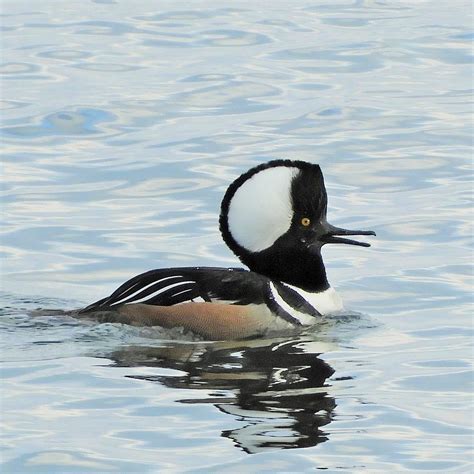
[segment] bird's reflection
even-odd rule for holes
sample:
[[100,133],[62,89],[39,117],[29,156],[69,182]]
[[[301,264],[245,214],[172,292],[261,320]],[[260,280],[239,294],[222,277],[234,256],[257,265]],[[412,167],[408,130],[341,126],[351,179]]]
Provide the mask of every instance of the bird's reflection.
[[326,348],[312,340],[300,336],[289,339],[263,339],[246,341],[211,343],[171,343],[161,347],[128,347],[109,356],[120,366],[143,366],[178,369],[184,375],[131,376],[137,378],[159,382],[169,387],[191,389],[224,390],[231,392],[230,397],[217,392],[208,397],[180,400],[184,403],[212,403],[221,411],[232,415],[245,423],[243,427],[222,432],[222,435],[231,439],[246,452],[253,453],[268,449],[287,449],[313,446],[328,439],[322,427],[330,423],[336,401],[326,392],[326,381],[335,371],[319,356]]

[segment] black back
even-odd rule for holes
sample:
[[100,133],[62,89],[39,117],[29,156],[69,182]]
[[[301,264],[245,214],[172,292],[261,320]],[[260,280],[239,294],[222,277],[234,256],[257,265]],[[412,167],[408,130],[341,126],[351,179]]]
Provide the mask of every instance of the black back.
[[261,275],[239,268],[191,267],[178,267],[152,270],[139,275],[129,280],[123,284],[108,297],[98,301],[84,308],[81,312],[95,311],[99,309],[116,307],[126,303],[133,303],[140,302],[146,304],[168,306],[190,301],[201,297],[204,301],[220,300],[227,301],[235,304],[264,303],[269,283],[269,279]]

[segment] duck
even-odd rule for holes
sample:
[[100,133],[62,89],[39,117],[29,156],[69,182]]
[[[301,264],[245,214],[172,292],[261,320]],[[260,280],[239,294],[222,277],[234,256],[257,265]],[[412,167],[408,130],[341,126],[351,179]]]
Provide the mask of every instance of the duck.
[[220,206],[219,226],[222,237],[229,248],[247,268],[191,267],[159,268],[137,275],[124,283],[108,296],[78,311],[79,316],[92,318],[99,321],[144,326],[178,327],[209,340],[231,340],[261,337],[270,333],[296,330],[315,325],[328,315],[342,311],[344,306],[339,295],[329,283],[321,252],[322,247],[328,244],[342,244],[369,247],[369,243],[352,239],[348,236],[376,236],[372,230],[349,230],[331,225],[327,220],[327,194],[321,167],[317,164],[299,160],[279,159],[256,165],[241,175],[230,184],[225,193]]

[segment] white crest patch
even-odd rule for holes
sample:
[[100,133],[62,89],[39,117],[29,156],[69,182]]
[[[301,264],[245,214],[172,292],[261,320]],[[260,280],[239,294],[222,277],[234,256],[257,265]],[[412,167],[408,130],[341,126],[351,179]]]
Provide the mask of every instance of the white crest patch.
[[237,189],[230,202],[228,214],[228,223],[230,232],[237,243],[248,250],[255,252],[263,250],[269,247],[290,228],[293,215],[291,196],[291,186],[292,180],[299,171],[296,167],[277,166],[261,170],[246,181]]

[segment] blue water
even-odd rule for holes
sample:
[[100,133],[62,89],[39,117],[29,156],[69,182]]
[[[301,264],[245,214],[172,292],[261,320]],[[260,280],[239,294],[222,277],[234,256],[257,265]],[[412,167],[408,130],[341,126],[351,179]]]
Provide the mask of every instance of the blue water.
[[[356,1],[270,2],[70,1],[66,2],[11,0],[3,4],[2,125],[2,243],[1,346],[2,472],[315,472],[470,472],[472,468],[472,228],[471,9],[469,1]],[[335,225],[376,230],[372,249],[335,247],[323,249],[330,280],[353,313],[306,334],[284,338],[222,343],[198,342],[179,332],[82,322],[53,312],[32,316],[34,308],[73,309],[103,297],[133,275],[152,268],[189,265],[234,266],[238,263],[220,239],[217,226],[220,199],[228,184],[251,165],[283,157],[321,163],[329,192],[329,218]]]

